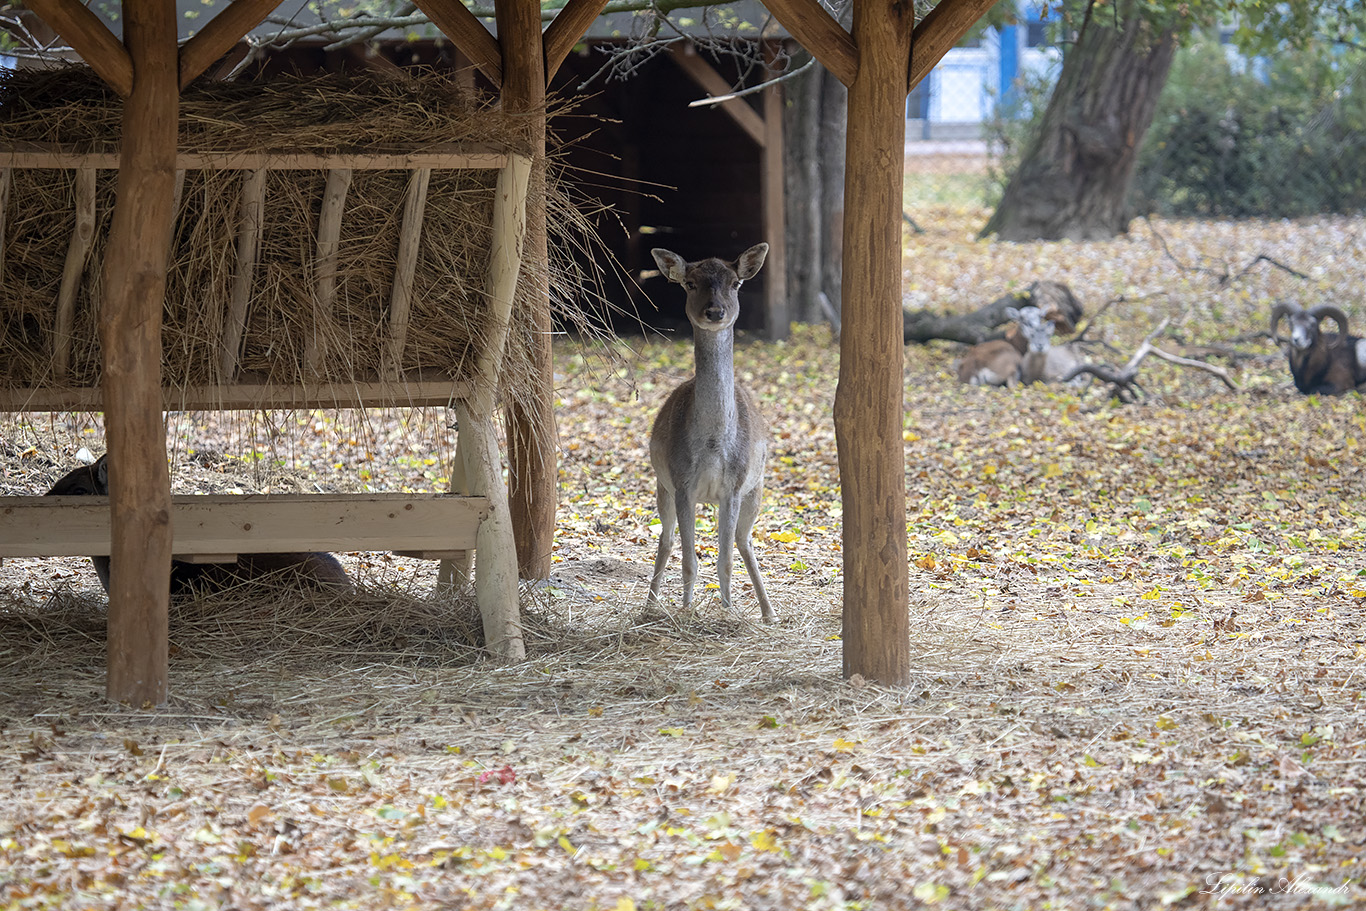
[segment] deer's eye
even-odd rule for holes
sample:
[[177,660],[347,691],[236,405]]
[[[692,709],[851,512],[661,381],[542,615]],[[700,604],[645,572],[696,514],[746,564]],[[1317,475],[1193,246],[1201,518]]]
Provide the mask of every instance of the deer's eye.
[[737,280],[732,284],[732,289],[737,291],[742,287],[743,281]]
[[687,280],[680,282],[686,291],[691,292],[695,290],[696,286],[694,282]]

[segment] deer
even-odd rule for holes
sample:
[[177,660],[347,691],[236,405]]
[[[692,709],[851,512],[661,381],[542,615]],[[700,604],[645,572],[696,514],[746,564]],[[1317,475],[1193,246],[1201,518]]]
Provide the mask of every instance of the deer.
[[[235,584],[258,580],[275,573],[289,574],[316,589],[349,589],[350,581],[342,565],[331,553],[282,552],[239,555],[235,563],[221,564],[172,560],[170,584],[172,595],[184,595],[196,590],[221,591]],[[75,469],[58,480],[47,492],[47,496],[109,495],[107,453],[92,464]],[[110,576],[110,558],[106,556],[90,556],[91,560],[102,587],[108,593]]]
[[651,251],[662,276],[686,290],[686,314],[693,328],[695,375],[670,392],[654,421],[650,439],[650,459],[657,476],[656,494],[661,530],[646,607],[657,608],[663,576],[672,555],[675,525],[681,538],[683,567],[683,610],[690,610],[697,569],[695,542],[695,507],[700,503],[717,504],[718,545],[717,569],[722,607],[732,610],[731,581],[733,550],[738,550],[751,579],[764,622],[776,622],[750,538],[760,507],[767,453],[768,427],[752,393],[734,379],[734,328],[740,309],[738,293],[742,283],[760,272],[769,248],[764,242],[747,249],[734,263],[713,257],[689,263],[668,249],[656,248]]

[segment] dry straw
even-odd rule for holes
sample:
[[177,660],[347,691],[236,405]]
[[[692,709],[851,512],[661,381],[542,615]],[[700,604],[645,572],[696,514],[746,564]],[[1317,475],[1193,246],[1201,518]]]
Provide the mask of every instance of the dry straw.
[[[302,382],[305,345],[316,323],[327,341],[320,380],[343,383],[379,375],[408,173],[401,171],[358,171],[351,186],[342,223],[334,319],[314,321],[316,228],[326,174],[321,171],[273,171],[268,178],[264,230],[241,353],[241,369],[254,379],[293,385]],[[179,115],[182,151],[401,152],[460,142],[516,151],[527,147],[530,118],[508,114],[441,75],[403,77],[373,74],[329,74],[245,83],[199,83],[184,92]],[[101,171],[97,183],[97,231],[79,293],[71,340],[56,339],[56,302],[75,215],[75,171],[15,170],[0,264],[0,387],[87,387],[98,384],[101,362],[98,322],[100,275],[114,199],[115,172]],[[488,328],[483,290],[489,245],[494,170],[433,171],[402,367],[426,377],[468,378]],[[163,375],[168,386],[202,386],[222,384],[218,352],[236,266],[236,241],[243,171],[194,171],[186,175],[177,215],[163,331]],[[550,235],[550,262],[523,261],[523,269],[546,279],[520,283],[501,386],[504,396],[524,401],[535,394],[528,350],[536,285],[547,286],[558,326],[589,333],[606,324],[598,282],[601,258],[588,215],[558,178],[553,160],[546,186],[533,185],[530,206],[545,204]],[[0,141],[55,143],[82,151],[109,151],[119,146],[121,102],[86,69],[0,73]],[[59,381],[54,370],[54,350],[65,342],[72,352],[70,373]]]

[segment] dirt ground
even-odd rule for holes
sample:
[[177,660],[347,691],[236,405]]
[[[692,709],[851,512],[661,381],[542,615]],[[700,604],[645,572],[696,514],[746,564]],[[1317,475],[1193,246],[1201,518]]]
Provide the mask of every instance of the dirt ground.
[[[433,597],[435,566],[378,554],[342,555],[358,590],[329,599],[286,588],[190,600],[173,608],[172,702],[154,710],[103,702],[103,594],[83,560],[6,560],[0,580],[0,907],[724,909],[1322,907],[1366,899],[1366,790],[1361,695],[1366,686],[1366,416],[1359,396],[1308,400],[1290,389],[1283,359],[1260,333],[1273,298],[1334,299],[1360,314],[1363,222],[1154,224],[1110,244],[1002,245],[970,239],[982,213],[948,206],[914,213],[928,234],[908,238],[906,303],[965,310],[1039,277],[1068,282],[1099,320],[1090,356],[1119,363],[1164,316],[1174,320],[1163,346],[1227,345],[1239,392],[1197,372],[1145,364],[1145,401],[1116,407],[1100,389],[972,389],[952,382],[953,346],[907,349],[905,434],[912,604],[912,686],[895,691],[841,678],[841,507],[831,415],[839,356],[826,327],[803,328],[784,344],[741,343],[735,358],[773,425],[767,494],[755,541],[780,623],[763,626],[746,580],[732,617],[708,588],[690,615],[677,610],[677,557],[662,614],[642,609],[656,532],[645,442],[653,410],[692,366],[687,342],[636,339],[607,356],[566,343],[557,350],[561,494],[554,579],[523,591],[529,660],[507,668],[483,660],[470,599]],[[181,490],[440,489],[452,440],[443,413],[293,415],[243,421],[179,414],[171,427]],[[39,493],[100,435],[87,419],[45,415],[1,425],[3,493]],[[709,521],[701,525],[703,581],[715,579]],[[1237,274],[1260,253],[1312,276],[1307,282],[1265,263]]]

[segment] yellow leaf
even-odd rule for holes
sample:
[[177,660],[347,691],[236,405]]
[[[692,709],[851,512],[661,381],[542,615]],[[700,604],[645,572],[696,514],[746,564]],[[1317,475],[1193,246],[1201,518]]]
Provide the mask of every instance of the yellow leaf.
[[752,834],[750,840],[752,845],[757,851],[764,852],[774,852],[778,851],[776,833],[772,828],[759,831]]
[[775,532],[770,533],[768,537],[772,540],[784,543],[792,543],[800,540],[801,536],[796,532],[788,530],[789,531]]
[[573,855],[577,850],[566,836],[562,835],[557,838],[557,844],[567,853]]
[[631,898],[624,896],[618,898],[617,902],[615,907],[616,911],[636,911],[636,906],[634,902]]
[[833,744],[835,750],[839,752],[851,752],[859,745],[855,742],[848,741],[837,737]]
[[1170,716],[1163,714],[1158,717],[1155,727],[1160,730],[1173,730],[1179,726]]

